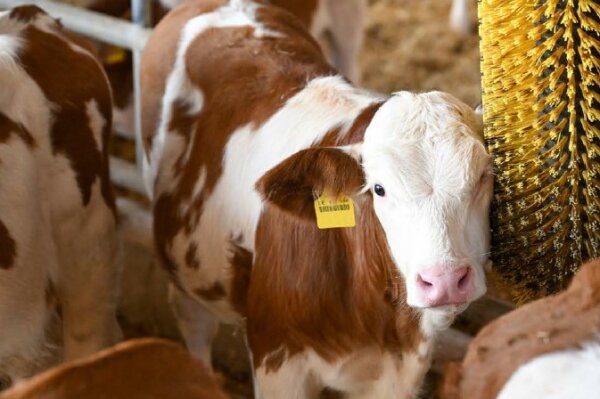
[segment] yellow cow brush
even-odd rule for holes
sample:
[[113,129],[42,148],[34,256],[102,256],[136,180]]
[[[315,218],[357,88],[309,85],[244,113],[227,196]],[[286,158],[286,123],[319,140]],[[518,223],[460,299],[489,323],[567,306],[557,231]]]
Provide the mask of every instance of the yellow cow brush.
[[600,254],[600,0],[479,0],[483,87],[483,101],[486,140],[494,157],[496,180],[494,203],[492,214],[494,270],[513,288],[517,300],[521,301],[558,291],[566,286],[579,264]]

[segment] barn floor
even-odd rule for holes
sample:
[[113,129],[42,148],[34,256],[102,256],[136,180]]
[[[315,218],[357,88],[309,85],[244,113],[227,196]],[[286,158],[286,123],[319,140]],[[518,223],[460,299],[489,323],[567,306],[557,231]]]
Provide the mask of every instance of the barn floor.
[[[370,89],[385,93],[403,90],[423,91],[430,90],[440,90],[449,92],[470,105],[474,106],[481,102],[478,39],[476,31],[467,36],[462,36],[450,30],[447,22],[451,4],[451,0],[369,0],[369,19],[363,51],[360,61],[363,74],[362,85]],[[240,333],[229,328],[225,328],[218,338],[213,355],[216,369],[224,376],[226,389],[237,398],[252,398],[251,378]],[[436,398],[435,390],[440,377],[432,373],[428,376],[421,398]],[[472,0],[471,19],[476,27],[476,1]]]

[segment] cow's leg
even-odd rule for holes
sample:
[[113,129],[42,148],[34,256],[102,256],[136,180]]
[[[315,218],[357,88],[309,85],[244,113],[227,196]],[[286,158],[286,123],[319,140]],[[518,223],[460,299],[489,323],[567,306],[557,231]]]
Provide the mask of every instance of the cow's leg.
[[366,23],[366,0],[325,0],[325,6],[328,17],[328,24],[325,28],[327,32],[329,41],[329,48],[331,52],[330,58],[334,65],[347,77],[354,83],[360,83],[360,69],[358,63],[358,57],[362,47],[363,40]]
[[320,376],[312,373],[307,357],[303,354],[298,354],[289,359],[284,360],[282,364],[275,369],[266,365],[264,361],[256,370],[255,375],[255,398],[259,399],[276,399],[280,398],[299,399],[308,399],[317,398],[322,388],[317,379]]
[[169,295],[172,308],[180,330],[185,340],[187,346],[192,355],[205,363],[208,368],[212,367],[211,351],[212,343],[218,331],[218,321],[213,314],[197,301],[182,292],[171,284]]
[[60,292],[63,321],[64,357],[68,360],[88,355],[117,342],[121,339],[121,332],[116,319],[116,304],[118,288],[119,272],[115,257],[116,246],[115,235],[115,220],[110,210],[98,196],[94,197],[85,209],[81,209],[68,220],[58,225],[55,236],[59,246],[60,262]]
[[48,332],[54,309],[50,271],[55,268],[56,254],[49,221],[41,205],[43,196],[40,191],[37,163],[31,147],[18,137],[25,134],[16,123],[10,122],[0,108],[0,133],[8,136],[0,146],[0,216],[0,390],[9,386],[11,382],[21,378],[28,377],[57,361],[57,354],[48,343]]

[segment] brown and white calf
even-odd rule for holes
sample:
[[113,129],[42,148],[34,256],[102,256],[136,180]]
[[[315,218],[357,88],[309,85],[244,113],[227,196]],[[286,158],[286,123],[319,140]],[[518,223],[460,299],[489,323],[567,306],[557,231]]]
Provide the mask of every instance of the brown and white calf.
[[111,127],[111,95],[106,78],[98,62],[85,49],[66,37],[59,23],[34,6],[24,6],[0,13],[0,324],[0,374],[12,380],[29,375],[48,365],[53,351],[48,335],[56,305],[60,307],[63,323],[64,359],[71,359],[91,353],[115,341],[120,336],[114,313],[117,272],[112,263],[115,246],[115,208],[109,180],[107,144]]
[[[447,327],[455,315],[485,292],[484,264],[489,250],[488,212],[492,183],[490,160],[480,137],[480,122],[472,109],[446,93],[400,93],[383,97],[356,88],[327,64],[316,42],[298,19],[281,9],[246,1],[204,0],[178,6],[159,23],[149,41],[142,60],[143,128],[147,149],[145,177],[154,203],[154,231],[157,251],[173,278],[172,301],[182,332],[192,352],[209,362],[208,344],[216,328],[204,309],[208,309],[225,322],[246,324],[248,342],[256,374],[257,396],[267,398],[312,398],[325,389],[339,391],[351,397],[408,397],[416,392],[429,363],[431,345],[438,332]],[[356,227],[350,228],[317,229],[313,199],[322,194],[351,196],[355,205]]]
[[76,398],[95,399],[166,398],[189,399],[226,399],[227,395],[222,390],[203,364],[190,356],[188,352],[177,343],[151,338],[145,338],[127,341],[91,356],[55,367],[20,384],[0,395],[0,399],[72,399]]

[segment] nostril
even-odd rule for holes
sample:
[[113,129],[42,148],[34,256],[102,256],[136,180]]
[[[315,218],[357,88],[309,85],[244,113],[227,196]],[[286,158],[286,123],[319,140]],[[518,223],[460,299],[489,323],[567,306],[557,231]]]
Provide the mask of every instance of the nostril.
[[433,288],[433,283],[424,279],[423,278],[419,273],[417,276],[417,284],[423,289],[430,289],[432,286]]
[[470,281],[471,273],[471,268],[469,267],[465,267],[463,272],[462,270],[462,276],[459,278],[457,287],[462,290],[463,289],[467,288],[468,285]]

